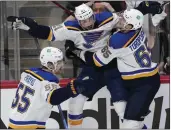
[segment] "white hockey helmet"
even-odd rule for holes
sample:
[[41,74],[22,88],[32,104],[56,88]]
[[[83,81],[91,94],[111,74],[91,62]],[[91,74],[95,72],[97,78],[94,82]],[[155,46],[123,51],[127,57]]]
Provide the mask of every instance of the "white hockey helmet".
[[84,30],[88,30],[93,29],[95,21],[95,17],[93,11],[90,7],[85,4],[83,4],[75,8],[75,16],[78,21],[80,25]]
[[128,9],[130,10],[125,10],[123,14],[123,16],[126,22],[124,26],[124,27],[129,24],[131,24],[133,26],[131,30],[137,30],[137,29],[142,27],[144,21],[144,17],[142,13],[138,10],[134,9]]
[[40,54],[40,59],[41,65],[49,69],[49,70],[57,72],[58,71],[63,68],[63,62],[64,56],[63,58],[63,53],[60,49],[53,47],[47,47],[43,48]]
[[92,9],[88,6],[85,4],[81,4],[81,5],[75,8],[75,13],[74,13],[77,20],[85,20],[89,18],[94,14]]

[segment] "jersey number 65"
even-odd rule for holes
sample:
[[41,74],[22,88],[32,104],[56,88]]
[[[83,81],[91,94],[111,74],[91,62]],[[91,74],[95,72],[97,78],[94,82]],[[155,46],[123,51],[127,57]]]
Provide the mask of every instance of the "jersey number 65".
[[143,44],[142,46],[141,46],[134,52],[134,56],[136,60],[136,61],[139,65],[139,66],[143,68],[146,67],[150,67],[151,65],[151,59],[149,54],[147,50]]

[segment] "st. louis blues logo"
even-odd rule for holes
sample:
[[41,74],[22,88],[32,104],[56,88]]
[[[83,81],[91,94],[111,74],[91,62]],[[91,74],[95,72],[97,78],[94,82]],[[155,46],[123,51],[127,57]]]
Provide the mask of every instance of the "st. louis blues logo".
[[97,32],[86,32],[82,33],[83,38],[85,39],[86,43],[82,45],[86,48],[90,48],[93,47],[93,43],[100,39],[101,35],[102,37],[103,31],[97,31],[99,32],[95,31]]

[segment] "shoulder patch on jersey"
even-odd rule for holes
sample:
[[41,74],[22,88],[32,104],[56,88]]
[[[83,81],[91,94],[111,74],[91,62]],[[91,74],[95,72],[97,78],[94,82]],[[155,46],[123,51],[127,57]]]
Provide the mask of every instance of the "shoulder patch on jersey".
[[75,21],[68,21],[64,22],[65,27],[69,30],[81,31],[81,28],[78,22],[79,21],[73,20]]
[[46,80],[50,81],[51,82],[59,83],[59,80],[56,76],[49,72],[45,71],[40,68],[30,68],[30,69],[23,71],[25,72],[32,75],[33,76],[37,79],[41,81]]
[[124,48],[128,46],[129,46],[129,45],[138,35],[140,31],[139,30],[135,31],[134,30],[127,33],[118,32],[118,33],[112,35],[109,40],[109,46],[114,48],[115,49]]
[[110,12],[101,12],[103,13],[95,14],[96,21],[98,25],[98,27],[99,27],[113,20],[113,14]]

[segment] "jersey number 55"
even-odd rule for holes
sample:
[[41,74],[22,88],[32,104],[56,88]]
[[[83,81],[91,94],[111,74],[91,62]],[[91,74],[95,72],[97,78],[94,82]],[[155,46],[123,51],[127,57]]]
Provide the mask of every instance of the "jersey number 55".
[[[12,103],[12,106],[10,107],[15,108],[17,107],[17,111],[21,113],[23,113],[27,111],[30,105],[30,99],[26,96],[28,96],[28,94],[32,96],[34,96],[35,90],[31,89],[30,87],[26,86],[20,82],[17,89],[16,93],[15,98]],[[20,89],[22,94],[20,95],[19,93]]]

